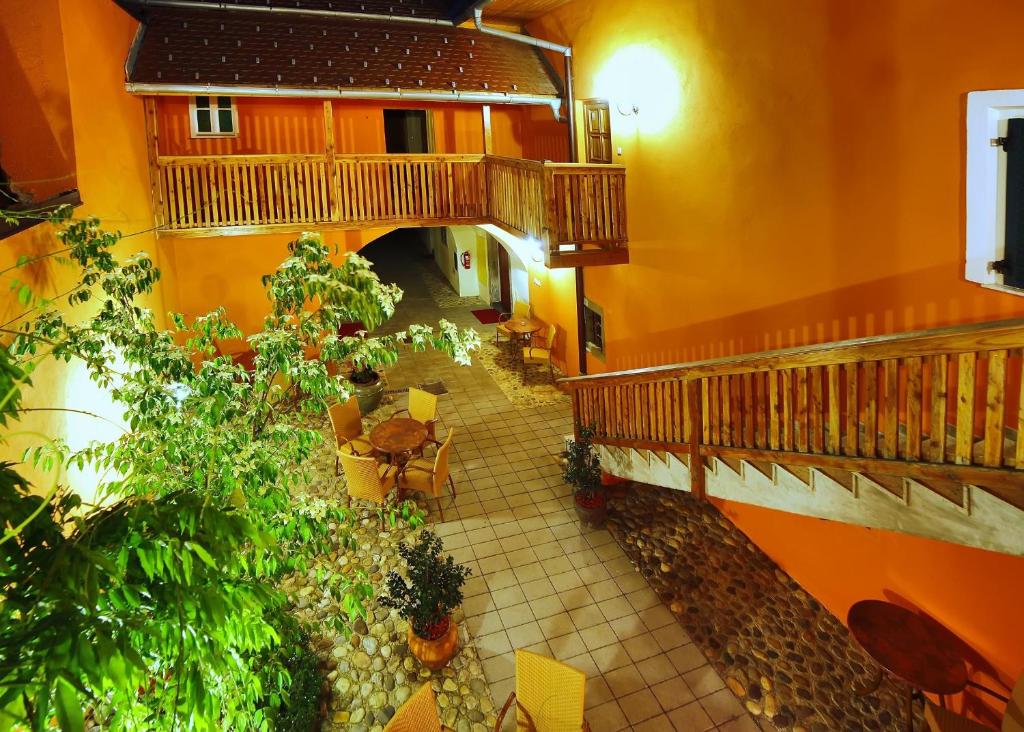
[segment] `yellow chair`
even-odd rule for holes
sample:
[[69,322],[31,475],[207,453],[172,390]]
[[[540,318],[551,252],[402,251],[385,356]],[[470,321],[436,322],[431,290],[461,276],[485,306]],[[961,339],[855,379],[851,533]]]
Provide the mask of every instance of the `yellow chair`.
[[[991,732],[991,727],[974,721],[927,701],[925,705],[925,718],[930,732]],[[1024,674],[1016,682],[1007,705],[1001,725],[1001,732],[1024,732]],[[981,689],[991,693],[988,689]]]
[[435,429],[439,419],[437,415],[437,396],[417,388],[409,387],[408,391],[409,395],[408,408],[394,412],[396,416],[404,412],[412,419],[422,423],[426,427],[429,440],[436,440]]
[[494,731],[500,732],[504,718],[511,705],[515,702],[517,729],[539,732],[589,732],[590,728],[584,717],[584,700],[586,677],[583,672],[552,659],[520,648],[516,652],[516,679],[515,688],[501,710]]
[[[357,455],[367,455],[372,454],[373,448],[367,437],[363,434],[361,416],[358,403],[355,397],[350,397],[347,402],[334,404],[329,407],[328,413],[336,439],[336,449],[337,453],[345,452]],[[336,474],[339,474],[339,463],[336,455]]]
[[448,435],[444,443],[440,444],[433,460],[425,458],[414,458],[407,463],[399,475],[399,488],[422,492],[426,495],[431,495],[437,499],[441,520],[445,521],[441,500],[445,483],[450,484],[453,497],[456,496],[455,484],[449,470],[449,456],[455,428],[449,430]]
[[381,463],[371,457],[366,457],[339,451],[338,456],[346,480],[349,507],[353,498],[364,500],[383,506],[387,504],[387,496],[396,485],[397,467]]
[[501,315],[498,323],[496,327],[495,340],[495,346],[499,345],[499,336],[503,336],[510,342],[514,341],[518,336],[502,324],[511,318],[528,318],[531,314],[531,309],[529,303],[518,301],[513,303],[513,311],[511,315],[505,314]]
[[530,345],[523,347],[523,371],[525,375],[526,365],[538,365],[542,366],[547,365],[553,381],[554,379],[552,356],[556,332],[555,326],[551,325],[543,339],[543,346]]
[[402,705],[384,728],[384,732],[450,732],[450,728],[441,725],[437,712],[434,693],[429,682],[424,684]]

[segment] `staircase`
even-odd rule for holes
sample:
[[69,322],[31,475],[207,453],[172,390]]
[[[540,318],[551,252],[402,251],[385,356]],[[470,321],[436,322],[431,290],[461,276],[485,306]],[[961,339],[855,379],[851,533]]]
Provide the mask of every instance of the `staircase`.
[[640,482],[688,491],[701,498],[711,497],[858,525],[907,533],[1015,555],[1024,555],[1024,438],[1018,438],[1024,431],[1024,319],[854,340],[712,360],[567,379],[562,382],[571,391],[576,422],[592,426],[605,471]]

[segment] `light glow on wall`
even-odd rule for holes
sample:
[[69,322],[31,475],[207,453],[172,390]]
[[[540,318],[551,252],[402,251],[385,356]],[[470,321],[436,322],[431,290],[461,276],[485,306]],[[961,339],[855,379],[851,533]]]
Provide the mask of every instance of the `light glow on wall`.
[[676,67],[664,54],[647,44],[633,44],[620,49],[613,54],[595,75],[594,88],[596,96],[608,99],[612,108],[625,117],[634,119],[637,131],[645,133],[657,133],[664,129],[677,115],[681,105],[682,93],[682,80]]

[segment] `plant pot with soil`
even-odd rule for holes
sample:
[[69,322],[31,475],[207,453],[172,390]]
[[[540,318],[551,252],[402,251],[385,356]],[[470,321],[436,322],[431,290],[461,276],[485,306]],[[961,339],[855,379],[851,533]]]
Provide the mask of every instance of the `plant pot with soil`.
[[446,666],[458,651],[458,631],[452,613],[462,602],[462,587],[471,570],[456,563],[450,555],[442,557],[443,545],[440,538],[429,531],[423,531],[415,545],[400,544],[399,553],[407,565],[406,578],[395,571],[390,572],[386,580],[386,590],[379,601],[382,606],[396,609],[409,621],[408,642],[413,655],[427,668],[437,670]]
[[379,406],[382,400],[385,388],[385,384],[379,373],[369,366],[353,369],[348,379],[353,385],[355,394],[362,415],[367,415]]
[[563,463],[563,480],[574,488],[574,503],[576,512],[582,524],[592,528],[600,528],[604,526],[607,518],[607,497],[602,482],[602,472],[599,457],[593,447],[594,428],[590,427],[578,426],[578,438],[567,441],[567,449],[562,453]]

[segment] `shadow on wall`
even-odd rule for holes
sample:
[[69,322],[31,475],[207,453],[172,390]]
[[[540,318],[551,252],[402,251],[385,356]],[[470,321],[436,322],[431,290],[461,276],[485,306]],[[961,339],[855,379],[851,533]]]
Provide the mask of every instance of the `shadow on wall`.
[[[839,289],[765,308],[631,338],[611,339],[608,345],[608,371],[692,361],[855,338],[1024,316],[1024,298],[998,294],[962,280],[959,263],[947,263],[930,268]],[[929,293],[929,298],[921,304],[908,304],[908,293]],[[609,335],[625,331],[608,328]]]

